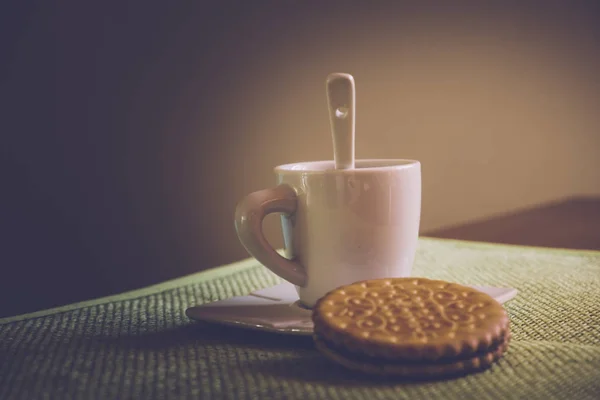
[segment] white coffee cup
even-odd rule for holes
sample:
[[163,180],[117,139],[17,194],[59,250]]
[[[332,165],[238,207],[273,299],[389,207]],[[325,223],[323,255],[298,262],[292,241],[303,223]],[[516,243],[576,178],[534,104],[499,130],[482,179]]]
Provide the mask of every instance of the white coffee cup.
[[[250,254],[273,272],[296,286],[302,304],[310,308],[327,292],[343,285],[366,279],[410,276],[418,240],[421,203],[421,169],[418,160],[357,160],[355,169],[335,170],[333,161],[304,162],[279,166],[275,168],[279,186],[251,193],[240,201],[236,209],[235,226],[240,241]],[[266,240],[262,231],[262,220],[268,213],[282,212],[281,219],[285,250],[285,258],[274,250]]]

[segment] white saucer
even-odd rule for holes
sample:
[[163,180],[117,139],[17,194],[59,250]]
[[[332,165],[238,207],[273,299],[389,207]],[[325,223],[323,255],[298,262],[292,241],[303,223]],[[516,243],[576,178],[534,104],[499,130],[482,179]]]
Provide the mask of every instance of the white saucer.
[[[292,284],[286,282],[281,284],[254,292],[246,296],[236,297],[199,306],[191,307],[186,310],[186,314],[189,318],[200,321],[218,323],[242,328],[259,330],[298,335],[311,335],[313,331],[313,324],[311,318],[311,311],[300,307],[296,304],[299,298],[295,288]],[[513,288],[506,288],[471,286],[476,289],[486,293],[493,297],[500,303],[504,303],[517,296],[517,290]]]

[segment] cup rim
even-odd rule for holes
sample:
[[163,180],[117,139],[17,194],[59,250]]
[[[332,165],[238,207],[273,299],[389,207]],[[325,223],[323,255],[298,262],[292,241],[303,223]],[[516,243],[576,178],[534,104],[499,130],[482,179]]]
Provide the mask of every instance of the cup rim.
[[308,161],[284,164],[275,167],[274,170],[277,173],[284,173],[288,174],[292,173],[301,174],[345,174],[368,173],[388,171],[396,171],[409,169],[420,165],[420,161],[409,159],[359,159],[355,160],[356,169],[350,169],[338,170],[334,169],[334,160]]

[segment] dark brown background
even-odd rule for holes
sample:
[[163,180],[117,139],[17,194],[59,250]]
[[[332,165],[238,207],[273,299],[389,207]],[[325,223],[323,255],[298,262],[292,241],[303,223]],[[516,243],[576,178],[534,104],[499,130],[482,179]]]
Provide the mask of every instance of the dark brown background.
[[[411,157],[423,161],[423,232],[567,196],[600,194],[600,79],[600,33],[598,2],[390,2],[229,1],[207,2],[109,1],[14,2],[3,3],[0,79],[2,190],[0,208],[0,288],[3,316],[109,294],[165,280],[247,257],[235,236],[231,218],[237,200],[246,193],[273,184],[271,168],[279,163],[332,158],[323,83],[328,72],[352,72],[357,82],[357,157]],[[275,245],[281,244],[275,217],[265,223],[268,235]]]

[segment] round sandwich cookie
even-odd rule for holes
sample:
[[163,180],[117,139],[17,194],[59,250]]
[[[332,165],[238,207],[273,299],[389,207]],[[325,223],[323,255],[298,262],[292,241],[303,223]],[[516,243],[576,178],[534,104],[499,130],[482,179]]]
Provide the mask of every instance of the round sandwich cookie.
[[320,299],[312,310],[315,346],[328,358],[351,369],[378,375],[391,375],[409,378],[428,378],[467,374],[487,368],[504,354],[510,341],[510,322],[504,307],[490,296],[475,289],[449,282],[419,278],[391,278],[358,282],[333,290]]

